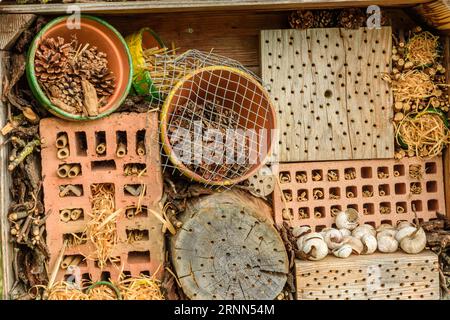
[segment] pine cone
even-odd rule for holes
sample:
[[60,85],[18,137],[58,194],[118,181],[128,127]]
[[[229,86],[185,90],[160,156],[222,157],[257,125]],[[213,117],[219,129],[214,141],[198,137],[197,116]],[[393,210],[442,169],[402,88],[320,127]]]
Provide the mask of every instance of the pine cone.
[[347,9],[341,10],[341,11],[338,15],[337,21],[338,27],[341,27],[347,29],[357,29],[361,27],[364,27],[366,20],[366,14],[362,9],[356,8],[349,8],[351,9]]
[[315,11],[315,16],[314,27],[319,28],[327,28],[334,27],[336,23],[336,14],[334,10],[319,10]]
[[42,88],[50,98],[55,98],[64,103],[72,107],[76,108],[80,114],[83,109],[84,95],[81,83],[83,78],[93,84],[96,90],[100,107],[106,104],[109,96],[113,94],[116,86],[115,77],[108,67],[107,55],[93,46],[84,48],[75,40],[69,43],[64,43],[64,38],[48,38],[43,41],[36,53],[35,63],[37,76]]
[[64,43],[64,38],[59,37],[55,40],[54,38],[44,39],[36,52],[35,65],[35,70],[37,78],[44,85],[48,84],[50,85],[60,81],[68,71],[68,62],[71,48],[69,43]]
[[314,22],[315,18],[313,12],[309,10],[300,10],[298,11],[294,11],[290,14],[289,19],[290,26],[295,29],[304,29],[313,28],[314,26]]

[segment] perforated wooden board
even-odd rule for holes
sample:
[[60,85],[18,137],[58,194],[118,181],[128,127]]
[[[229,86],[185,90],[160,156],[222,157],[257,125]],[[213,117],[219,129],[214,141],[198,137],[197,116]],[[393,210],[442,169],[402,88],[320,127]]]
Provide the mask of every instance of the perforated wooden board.
[[391,122],[392,114],[392,94],[387,85],[381,78],[381,73],[389,71],[391,51],[391,27],[384,27],[380,29],[369,30],[365,28],[350,30],[331,28],[300,30],[262,30],[261,35],[261,63],[263,81],[270,85],[269,91],[277,109],[279,133],[279,161],[284,162],[329,160],[393,158],[394,153],[394,130]]
[[[335,219],[333,213],[351,207],[362,213],[361,222],[376,226],[384,222],[394,224],[398,221],[403,220],[413,221],[415,217],[413,206],[420,220],[427,221],[436,217],[436,211],[445,214],[445,206],[442,159],[438,158],[426,161],[415,158],[405,158],[399,161],[393,159],[385,160],[361,160],[294,163],[284,163],[279,165],[280,181],[280,188],[275,188],[273,195],[273,200],[276,224],[281,224],[283,220],[292,219],[292,225],[309,225],[317,230],[333,226]],[[419,165],[423,177],[419,179],[411,177],[410,170]],[[334,182],[328,180],[329,172],[335,172],[337,178]],[[282,191],[287,198],[291,194],[291,201],[283,202],[281,195]],[[318,191],[322,192],[322,197],[313,197]],[[382,208],[389,208],[390,212],[382,211]],[[319,174],[321,179],[313,178]]]
[[388,254],[384,253],[376,253],[372,255],[353,255],[345,259],[328,256],[320,261],[308,261],[296,260],[296,270],[297,296],[298,300],[315,299],[341,299],[345,300],[356,299],[390,299],[394,300],[419,299],[425,299],[430,300],[439,299],[439,271],[437,255],[428,250],[415,255],[411,255],[401,252]]

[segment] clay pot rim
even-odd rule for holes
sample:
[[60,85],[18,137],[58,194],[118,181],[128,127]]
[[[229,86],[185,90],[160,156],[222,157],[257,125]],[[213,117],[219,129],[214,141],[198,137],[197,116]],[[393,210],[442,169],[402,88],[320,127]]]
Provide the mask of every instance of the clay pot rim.
[[275,136],[272,136],[270,145],[263,160],[259,164],[242,176],[234,179],[227,179],[216,181],[211,181],[207,180],[198,174],[190,170],[175,156],[167,134],[167,122],[169,117],[168,110],[172,100],[176,93],[185,82],[192,78],[197,74],[209,71],[223,70],[237,74],[256,85],[268,102],[270,109],[270,114],[273,120],[273,128],[277,128],[277,120],[274,106],[266,90],[261,83],[260,83],[250,75],[236,68],[225,66],[210,66],[208,67],[200,68],[188,74],[179,81],[177,83],[170,92],[165,101],[161,110],[160,119],[160,131],[163,148],[170,161],[187,177],[195,181],[209,185],[220,186],[231,186],[247,179],[252,175],[263,167],[272,153],[275,141]]
[[27,58],[27,67],[26,65],[27,77],[32,91],[39,103],[41,104],[49,111],[53,114],[63,119],[76,121],[95,120],[105,117],[117,110],[127,97],[132,85],[133,69],[132,61],[129,49],[122,35],[111,25],[107,22],[95,16],[81,14],[80,19],[92,20],[107,27],[116,37],[122,46],[127,56],[127,60],[129,67],[128,80],[123,95],[119,97],[115,103],[116,105],[110,108],[94,117],[75,115],[65,111],[55,106],[49,99],[45,93],[41,88],[35,74],[35,56],[38,44],[43,37],[43,35],[60,22],[69,18],[71,16],[63,16],[55,18],[46,24],[38,33],[34,38],[28,51]]

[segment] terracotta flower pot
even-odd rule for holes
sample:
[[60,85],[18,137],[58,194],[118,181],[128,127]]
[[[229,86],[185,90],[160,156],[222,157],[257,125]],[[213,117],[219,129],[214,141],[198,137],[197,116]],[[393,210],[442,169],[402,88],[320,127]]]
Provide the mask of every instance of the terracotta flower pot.
[[[247,179],[262,167],[271,153],[275,138],[274,129],[276,129],[276,115],[271,101],[266,91],[261,84],[248,74],[238,69],[224,66],[210,66],[193,71],[180,80],[171,91],[165,101],[160,115],[161,137],[164,149],[173,164],[186,176],[200,183],[221,186],[233,185]],[[223,109],[232,110],[237,116],[238,128],[248,132],[254,130],[256,134],[252,139],[255,143],[258,156],[255,163],[251,163],[245,172],[234,177],[230,178],[223,177],[218,180],[207,179],[188,168],[185,162],[178,157],[170,141],[170,131],[175,128],[171,123],[171,119],[176,113],[178,108],[183,108],[188,102],[203,104],[207,101],[217,101],[223,101]]]
[[[131,56],[125,41],[118,31],[106,22],[96,17],[84,15],[80,17],[80,28],[76,29],[69,29],[67,22],[69,16],[60,17],[53,20],[46,25],[37,35],[34,39],[28,52],[27,77],[32,91],[37,100],[52,113],[57,116],[69,120],[92,120],[104,117],[113,112],[118,108],[127,96],[131,87],[132,77],[132,67]],[[70,42],[72,36],[76,36],[77,40],[83,44],[89,44],[97,47],[101,51],[107,54],[108,64],[109,69],[113,72],[116,78],[116,87],[114,92],[109,98],[105,106],[100,108],[98,116],[90,117],[72,114],[64,111],[52,104],[40,86],[35,74],[35,65],[34,65],[36,50],[42,39],[60,37],[64,38],[66,42]]]

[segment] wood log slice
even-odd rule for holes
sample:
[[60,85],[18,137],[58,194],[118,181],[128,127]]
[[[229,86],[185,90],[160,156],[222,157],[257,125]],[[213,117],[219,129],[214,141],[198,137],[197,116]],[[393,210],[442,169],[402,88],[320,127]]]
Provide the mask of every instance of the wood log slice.
[[171,258],[184,292],[191,299],[274,299],[282,290],[286,282],[288,270],[288,257],[280,235],[273,226],[272,210],[262,199],[254,198],[241,190],[219,193],[195,199],[188,204],[185,212],[179,215],[179,219],[183,222],[183,226],[171,240]]

